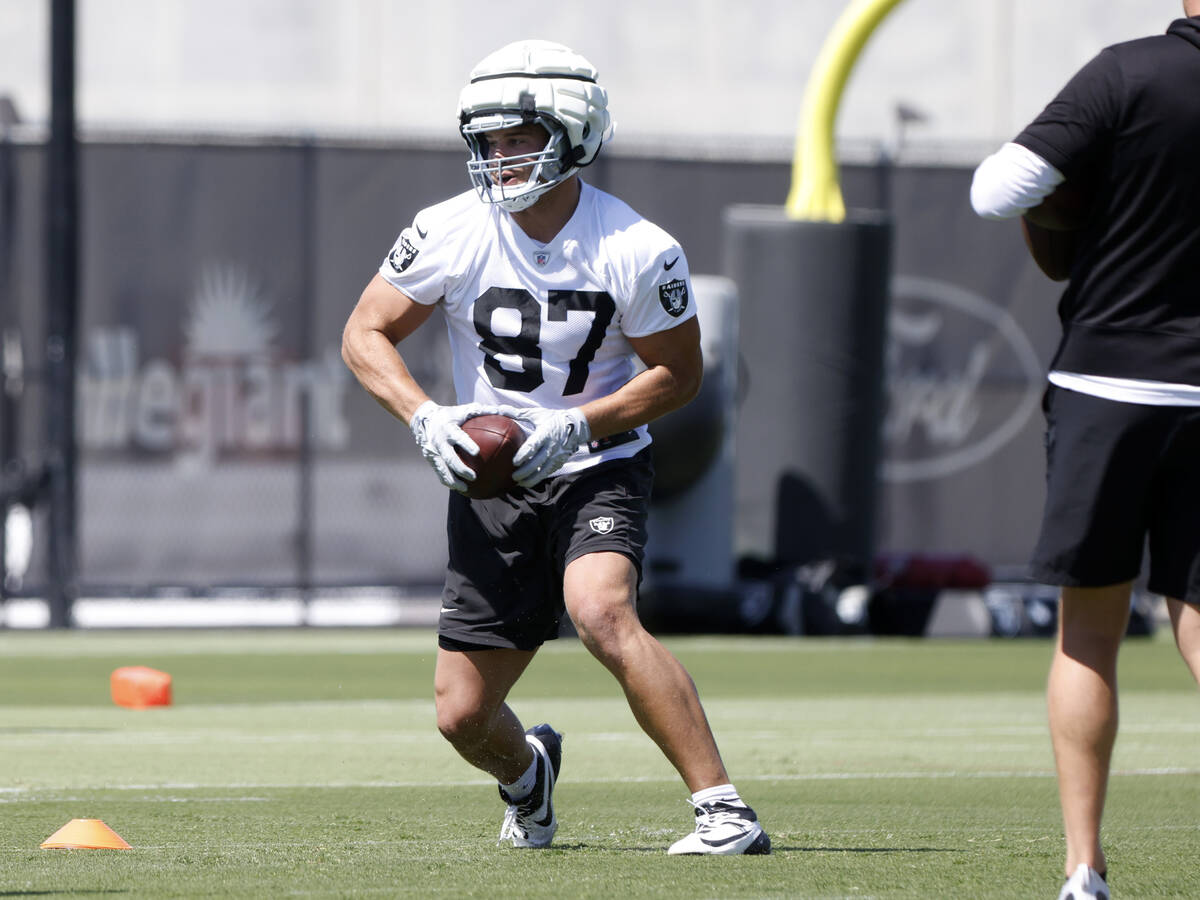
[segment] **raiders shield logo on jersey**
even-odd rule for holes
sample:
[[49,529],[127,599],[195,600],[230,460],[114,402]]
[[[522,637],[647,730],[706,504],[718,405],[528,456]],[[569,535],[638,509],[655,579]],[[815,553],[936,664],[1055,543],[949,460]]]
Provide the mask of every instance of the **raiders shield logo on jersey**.
[[401,235],[400,239],[389,255],[388,259],[391,266],[396,272],[402,272],[410,266],[419,252],[405,235]]
[[614,520],[612,517],[605,516],[593,518],[589,521],[589,525],[593,531],[599,534],[607,534],[613,530],[614,526]]
[[688,294],[687,285],[684,280],[677,279],[666,283],[659,285],[659,300],[665,311],[672,317],[678,317],[686,311],[688,304]]

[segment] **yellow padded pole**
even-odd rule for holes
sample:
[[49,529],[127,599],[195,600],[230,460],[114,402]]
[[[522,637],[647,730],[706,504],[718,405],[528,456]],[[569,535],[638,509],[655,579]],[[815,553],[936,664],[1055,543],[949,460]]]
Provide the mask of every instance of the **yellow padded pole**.
[[846,217],[834,152],[834,125],[844,87],[858,56],[876,27],[902,0],[851,0],[828,36],[815,62],[805,90],[793,161],[791,186],[786,204],[786,213],[789,219],[840,222]]

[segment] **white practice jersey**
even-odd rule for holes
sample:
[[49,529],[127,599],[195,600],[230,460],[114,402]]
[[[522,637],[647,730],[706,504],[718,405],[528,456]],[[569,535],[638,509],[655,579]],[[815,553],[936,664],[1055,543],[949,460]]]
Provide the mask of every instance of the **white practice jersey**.
[[[612,196],[582,183],[579,204],[568,223],[552,241],[544,245],[529,238],[500,206],[482,203],[473,189],[418,213],[411,226],[403,230],[379,271],[384,278],[418,303],[444,305],[458,402],[495,403],[520,407],[569,408],[613,393],[636,374],[638,362],[627,337],[640,337],[669,329],[696,315],[687,262],[680,247],[667,233]],[[646,426],[628,434],[600,440],[581,448],[559,471],[566,474],[607,459],[631,456],[651,442]]]

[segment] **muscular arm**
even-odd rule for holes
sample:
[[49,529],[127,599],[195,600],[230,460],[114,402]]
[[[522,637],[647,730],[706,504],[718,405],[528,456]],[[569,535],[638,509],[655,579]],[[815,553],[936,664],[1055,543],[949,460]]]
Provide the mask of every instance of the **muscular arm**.
[[632,347],[647,368],[612,394],[585,404],[582,409],[587,418],[593,438],[616,434],[647,423],[689,402],[698,392],[702,381],[703,367],[698,320],[694,317],[670,329],[642,337],[629,339]]
[[411,334],[428,319],[434,307],[417,303],[376,274],[364,290],[344,329],[342,351],[343,360],[364,388],[390,413],[407,424],[416,408],[429,398],[410,373],[395,345]]

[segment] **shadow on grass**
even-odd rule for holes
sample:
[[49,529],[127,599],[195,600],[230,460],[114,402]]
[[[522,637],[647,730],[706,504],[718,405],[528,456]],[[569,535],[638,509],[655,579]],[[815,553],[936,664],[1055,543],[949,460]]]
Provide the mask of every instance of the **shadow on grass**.
[[46,896],[84,896],[114,894],[124,894],[129,892],[122,890],[111,890],[79,889],[77,890],[36,890],[14,891],[0,891],[0,897],[23,897]]
[[[51,735],[74,734],[85,734],[108,733],[116,731],[116,728],[86,727],[78,727],[74,726],[64,727],[30,726],[0,726],[0,734],[46,734]],[[3,892],[0,892],[0,896],[4,896]]]
[[[920,853],[962,853],[967,851],[954,848],[922,847],[832,847],[810,846],[782,846],[775,844],[772,848],[771,855],[790,852],[801,853],[851,853],[855,854]],[[551,850],[558,851],[612,852],[629,853],[666,854],[665,846],[645,847],[633,847],[627,846],[619,847],[595,845],[582,842],[567,844],[555,844]]]
[[929,847],[840,847],[774,846],[772,852],[800,852],[809,853],[816,852],[865,854],[876,853],[960,853],[967,852],[961,849]]

